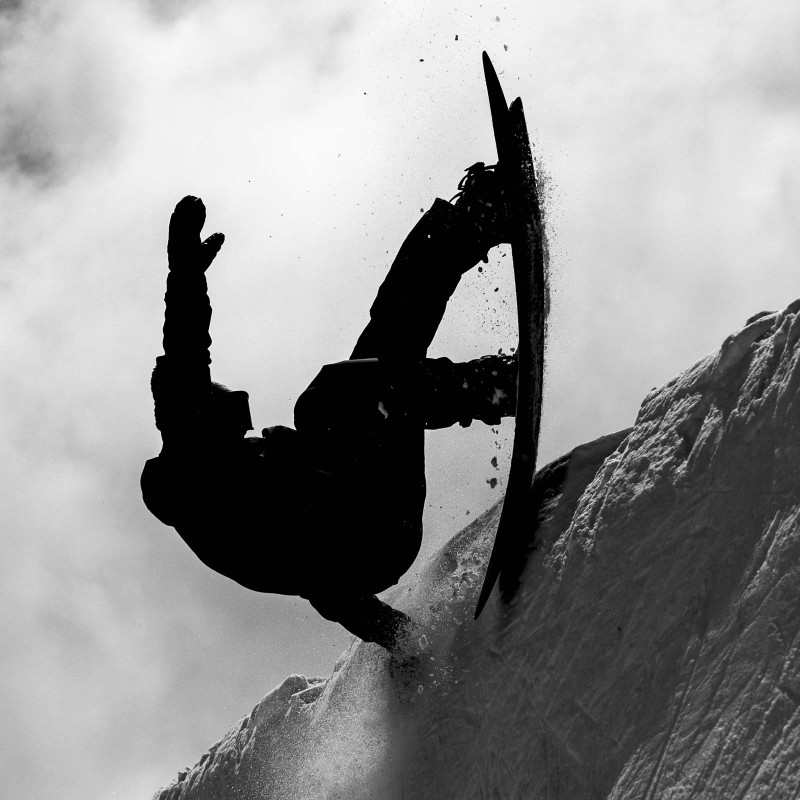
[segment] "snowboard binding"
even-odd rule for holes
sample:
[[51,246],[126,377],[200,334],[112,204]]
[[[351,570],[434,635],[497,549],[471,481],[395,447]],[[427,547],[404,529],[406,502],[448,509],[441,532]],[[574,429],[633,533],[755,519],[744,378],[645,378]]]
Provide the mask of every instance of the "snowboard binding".
[[509,242],[508,210],[506,204],[506,191],[498,165],[486,165],[482,162],[477,162],[467,168],[458,185],[458,191],[450,200],[461,216],[467,227],[471,229],[478,245],[483,252],[481,259],[484,263],[488,263],[488,250],[497,245]]

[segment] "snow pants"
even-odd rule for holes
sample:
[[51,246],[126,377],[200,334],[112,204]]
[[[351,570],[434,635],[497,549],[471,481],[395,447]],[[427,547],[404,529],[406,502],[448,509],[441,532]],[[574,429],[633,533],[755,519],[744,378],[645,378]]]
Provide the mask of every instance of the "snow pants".
[[298,400],[295,409],[295,427],[313,452],[318,467],[324,474],[346,476],[349,489],[348,505],[358,505],[360,520],[346,519],[333,523],[341,532],[341,552],[347,563],[330,566],[340,579],[337,584],[312,586],[304,595],[323,616],[339,622],[362,639],[381,642],[399,614],[373,596],[395,584],[413,563],[421,546],[425,491],[424,432],[427,419],[447,417],[447,409],[431,409],[430,377],[453,366],[448,359],[426,359],[427,352],[462,274],[479,261],[482,252],[470,245],[458,222],[452,205],[438,199],[405,239],[370,309],[370,318],[348,361],[326,366]]

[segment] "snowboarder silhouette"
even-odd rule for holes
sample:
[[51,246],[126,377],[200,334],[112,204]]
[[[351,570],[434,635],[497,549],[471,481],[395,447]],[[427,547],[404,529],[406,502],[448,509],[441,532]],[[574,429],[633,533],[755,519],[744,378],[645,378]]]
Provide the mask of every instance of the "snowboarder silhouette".
[[245,435],[252,429],[247,392],[232,391],[210,380],[210,311],[205,273],[225,241],[219,232],[201,242],[206,209],[200,199],[189,196],[178,202],[169,224],[167,289],[162,356],[157,358],[151,381],[156,423],[164,442],[160,454],[146,462],[140,482],[146,507],[164,524],[173,527],[205,565],[254,591],[303,596],[326,618],[338,622],[355,635],[394,651],[403,647],[411,629],[409,618],[375,596],[396,583],[412,564],[421,546],[425,494],[424,431],[478,420],[494,425],[515,412],[516,362],[513,356],[494,355],[463,363],[427,358],[427,350],[463,273],[485,258],[490,248],[507,240],[502,184],[495,169],[477,163],[467,170],[452,201],[437,199],[408,235],[378,292],[368,322],[348,360],[325,366],[296,402],[294,413],[295,429],[279,426],[264,428],[260,437]]

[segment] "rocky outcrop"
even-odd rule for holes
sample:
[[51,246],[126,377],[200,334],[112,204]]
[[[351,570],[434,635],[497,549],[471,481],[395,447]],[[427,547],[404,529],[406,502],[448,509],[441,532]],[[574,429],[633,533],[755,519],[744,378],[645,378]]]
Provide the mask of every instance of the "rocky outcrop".
[[499,515],[497,505],[458,534],[434,557],[416,583],[398,586],[392,600],[429,627],[429,644],[425,657],[402,667],[375,646],[354,642],[328,679],[289,677],[188,771],[155,796],[161,800],[273,798],[547,798],[552,799],[700,797],[717,800],[796,799],[800,789],[800,300],[781,313],[758,315],[714,353],[645,398],[633,428],[576,449],[540,473],[531,496],[531,533],[538,543],[520,553],[517,590],[507,605],[495,594],[477,623],[471,616]]

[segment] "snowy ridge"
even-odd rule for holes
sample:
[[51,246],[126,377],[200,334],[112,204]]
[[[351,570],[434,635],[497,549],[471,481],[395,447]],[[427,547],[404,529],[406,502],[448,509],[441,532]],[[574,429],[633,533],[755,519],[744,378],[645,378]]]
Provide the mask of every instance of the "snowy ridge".
[[155,796],[160,800],[378,798],[547,798],[560,800],[701,797],[705,800],[788,799],[800,796],[800,300],[779,313],[757,315],[715,352],[646,397],[633,428],[580,447],[539,472],[532,492],[531,531],[537,530],[538,546],[522,554],[518,593],[509,607],[494,594],[478,623],[471,617],[499,512],[497,505],[454,537],[413,584],[397,587],[392,600],[429,626],[430,657],[403,669],[377,647],[354,642],[328,679],[291,677],[272,692],[192,769]]

